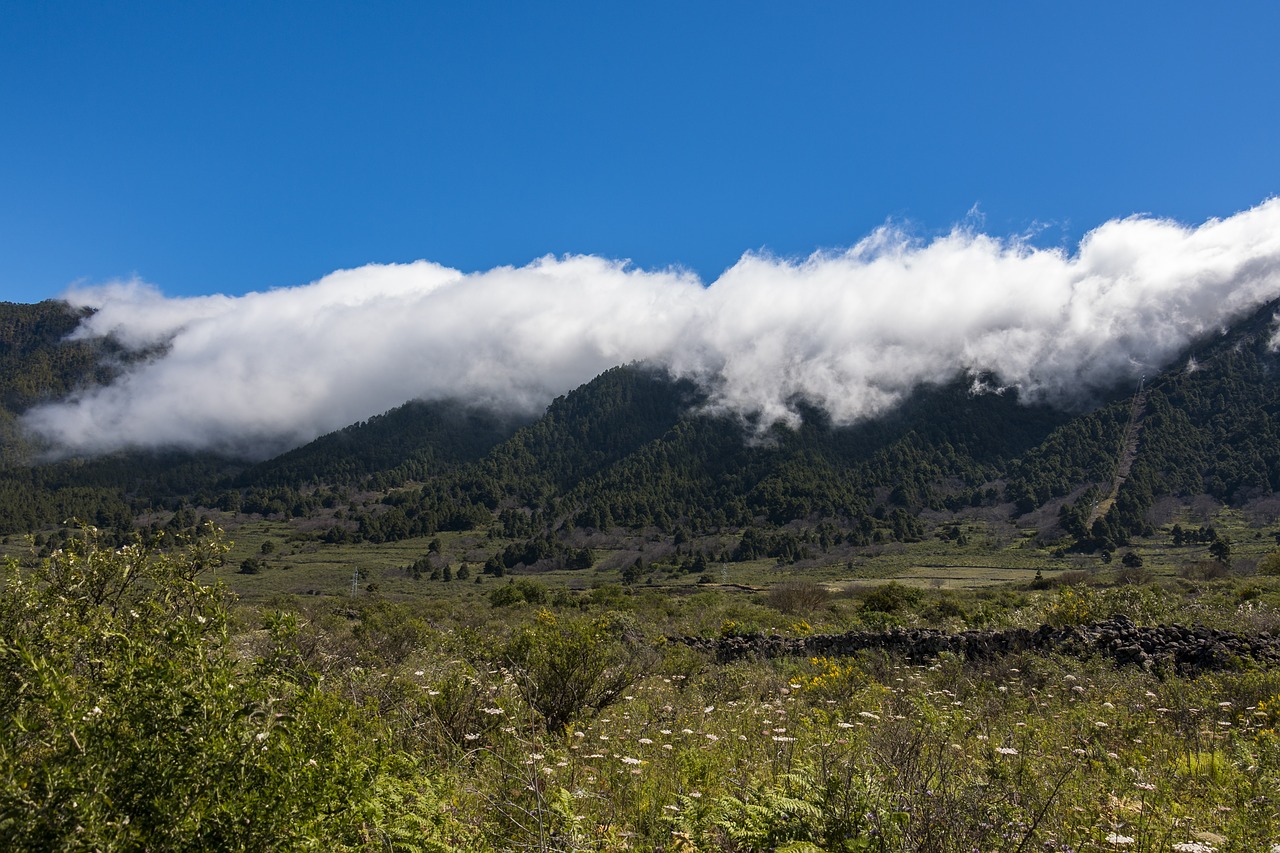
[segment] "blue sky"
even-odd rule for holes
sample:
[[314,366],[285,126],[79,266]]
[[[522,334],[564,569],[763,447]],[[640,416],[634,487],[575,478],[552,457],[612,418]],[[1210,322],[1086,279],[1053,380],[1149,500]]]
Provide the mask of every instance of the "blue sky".
[[0,300],[31,301],[56,296],[72,283],[138,276],[170,295],[244,292],[311,282],[336,269],[424,258],[469,272],[571,252],[630,259],[642,269],[681,265],[711,281],[749,249],[793,256],[852,244],[889,219],[931,236],[967,219],[996,236],[1035,231],[1040,244],[1068,246],[1105,220],[1141,212],[1191,223],[1236,213],[1280,192],[1280,112],[1275,108],[1280,7],[1271,3],[696,3],[49,3],[12,0],[0,12]]

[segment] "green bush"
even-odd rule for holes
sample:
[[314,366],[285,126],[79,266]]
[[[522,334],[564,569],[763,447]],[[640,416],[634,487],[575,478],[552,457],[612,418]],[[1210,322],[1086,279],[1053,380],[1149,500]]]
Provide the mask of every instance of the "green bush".
[[215,539],[200,541],[172,555],[135,546],[103,548],[91,528],[28,571],[9,561],[0,595],[0,833],[11,850],[292,849],[326,838],[354,837],[371,765],[340,701],[276,677],[260,676],[238,662],[229,643],[227,601],[221,586],[201,583],[202,570],[219,563],[225,550]]
[[554,614],[543,609],[534,625],[521,631],[502,651],[503,662],[513,670],[517,688],[528,703],[544,720],[548,730],[559,730],[586,712],[598,711],[618,701],[626,690],[647,673],[657,658],[656,653],[628,628],[624,614],[595,618]]
[[889,582],[878,587],[865,595],[862,601],[862,609],[866,611],[886,613],[893,613],[913,607],[923,601],[924,595],[922,590],[895,582]]

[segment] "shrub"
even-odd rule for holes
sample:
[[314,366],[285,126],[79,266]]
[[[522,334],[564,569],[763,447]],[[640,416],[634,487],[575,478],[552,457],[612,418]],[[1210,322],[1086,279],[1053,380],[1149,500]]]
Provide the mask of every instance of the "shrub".
[[886,613],[894,613],[900,610],[917,605],[925,597],[922,590],[895,582],[890,582],[874,589],[863,598],[862,605],[862,610]]
[[1202,560],[1183,566],[1180,572],[1180,576],[1189,580],[1200,580],[1207,581],[1225,577],[1230,573],[1227,565],[1216,560]]
[[649,670],[656,658],[654,651],[643,644],[635,633],[628,630],[623,616],[589,618],[578,616],[558,616],[545,610],[539,613],[535,624],[523,630],[506,646],[501,655],[504,663],[514,671],[517,688],[525,700],[544,720],[548,730],[560,730],[584,713],[598,711],[618,701],[623,693]]
[[775,585],[769,592],[766,598],[768,606],[787,614],[810,613],[828,604],[831,597],[830,591],[822,585],[814,582],[797,581]]
[[1135,564],[1125,563],[1121,569],[1117,570],[1116,577],[1119,583],[1130,585],[1142,585],[1147,584],[1154,580],[1154,573],[1139,562]]
[[489,592],[488,597],[492,607],[503,607],[526,603],[535,604],[542,604],[547,601],[548,593],[546,588],[534,581],[523,579],[513,580]]
[[283,849],[318,835],[350,837],[357,819],[362,796],[363,760],[342,702],[275,677],[263,677],[239,665],[229,643],[227,602],[221,587],[199,583],[201,571],[220,562],[225,549],[215,540],[205,540],[170,555],[133,545],[118,550],[102,547],[91,528],[27,572],[8,562],[0,592],[0,809],[0,830],[11,849]]

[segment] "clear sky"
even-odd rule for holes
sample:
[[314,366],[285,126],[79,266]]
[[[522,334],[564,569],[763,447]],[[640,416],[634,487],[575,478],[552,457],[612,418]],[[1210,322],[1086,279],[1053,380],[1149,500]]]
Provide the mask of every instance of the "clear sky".
[[170,295],[231,293],[308,283],[336,269],[424,258],[469,272],[571,252],[630,259],[643,269],[681,265],[711,281],[749,249],[791,256],[851,245],[886,221],[907,223],[927,237],[966,220],[997,236],[1035,231],[1040,244],[1067,246],[1106,220],[1141,212],[1194,224],[1249,208],[1280,192],[1279,4],[1255,2],[898,3],[664,2],[207,2],[169,3],[8,0],[0,11],[0,300],[34,301],[59,295],[69,284],[138,276]]

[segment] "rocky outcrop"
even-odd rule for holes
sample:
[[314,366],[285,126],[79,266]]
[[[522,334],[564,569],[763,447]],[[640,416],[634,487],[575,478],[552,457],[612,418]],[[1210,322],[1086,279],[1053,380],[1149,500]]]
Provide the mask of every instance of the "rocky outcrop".
[[1246,635],[1200,626],[1139,626],[1121,615],[1104,622],[1059,628],[1044,624],[1037,629],[978,630],[953,633],[917,628],[798,637],[756,634],[718,638],[684,637],[673,640],[711,654],[721,663],[744,657],[813,656],[842,657],[873,648],[914,660],[930,660],[945,652],[975,661],[1017,652],[1054,653],[1079,657],[1105,656],[1120,664],[1183,674],[1244,666],[1248,660],[1259,666],[1280,665],[1280,637],[1267,633]]

